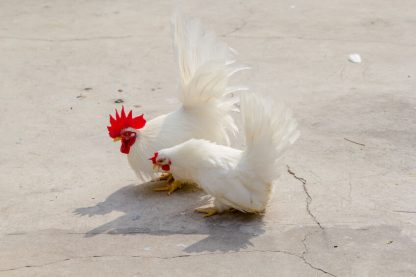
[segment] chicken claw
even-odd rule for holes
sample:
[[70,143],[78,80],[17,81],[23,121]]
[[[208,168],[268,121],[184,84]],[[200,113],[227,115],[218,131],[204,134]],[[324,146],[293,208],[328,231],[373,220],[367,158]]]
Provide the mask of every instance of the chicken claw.
[[164,186],[153,189],[155,191],[168,191],[168,195],[170,195],[175,191],[178,189],[182,188],[182,184],[183,185],[180,181],[176,180],[172,181],[174,182],[168,182],[168,184]]
[[204,217],[209,217],[219,213],[219,211],[214,207],[207,207],[205,208],[196,208],[195,211],[199,213],[203,213],[205,214]]

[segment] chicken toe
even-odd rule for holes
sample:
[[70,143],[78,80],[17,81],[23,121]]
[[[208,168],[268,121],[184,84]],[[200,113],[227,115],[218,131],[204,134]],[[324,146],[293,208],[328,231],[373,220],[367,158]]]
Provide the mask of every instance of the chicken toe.
[[196,208],[195,211],[199,213],[203,213],[205,214],[204,217],[209,217],[219,213],[219,210],[217,208],[213,207],[204,207],[206,208],[199,207],[201,208]]
[[168,193],[168,195],[170,195],[175,191],[178,189],[182,188],[183,183],[177,180],[173,180],[173,176],[171,180],[168,180],[168,182],[166,185],[152,189],[155,191],[167,191]]

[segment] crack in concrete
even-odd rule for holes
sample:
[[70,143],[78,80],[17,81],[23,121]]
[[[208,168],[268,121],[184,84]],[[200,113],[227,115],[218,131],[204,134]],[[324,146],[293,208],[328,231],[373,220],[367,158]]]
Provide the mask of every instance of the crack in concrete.
[[299,257],[300,258],[309,266],[314,269],[331,276],[335,277],[337,276],[323,269],[313,265],[312,263],[307,260],[305,256],[309,253],[309,249],[306,242],[309,236],[311,236],[311,235],[321,231],[322,230],[319,230],[314,232],[308,233],[306,233],[304,239],[303,237],[302,243],[304,247],[304,251],[302,253]]
[[63,259],[47,263],[36,265],[27,265],[8,269],[4,269],[0,270],[2,272],[14,271],[26,268],[37,268],[42,267],[73,260],[78,260],[96,258],[105,258],[109,257],[122,258],[133,258],[156,259],[168,260],[172,259],[185,258],[202,256],[217,255],[225,255],[243,253],[278,253],[296,257],[303,261],[307,265],[311,268],[332,276],[336,277],[336,276],[318,267],[314,266],[303,257],[304,254],[300,255],[288,251],[282,250],[247,250],[243,251],[237,251],[222,253],[206,253],[190,255],[191,254],[185,254],[173,256],[166,257],[156,256],[152,256],[130,255],[131,256],[123,255],[97,255],[68,258]]
[[302,183],[303,189],[305,193],[306,197],[306,210],[309,215],[313,220],[319,227],[319,228],[323,230],[324,228],[317,219],[315,215],[311,212],[310,207],[310,206],[312,202],[312,198],[308,190],[306,185],[307,183],[306,179],[299,177],[292,171],[288,165],[287,166],[287,172]]
[[221,253],[205,253],[190,255],[192,254],[186,254],[171,256],[164,257],[160,256],[152,256],[130,255],[100,255],[84,256],[68,258],[62,259],[47,263],[36,265],[27,265],[15,268],[5,269],[0,270],[0,272],[13,271],[26,268],[36,268],[73,260],[78,260],[96,258],[105,258],[109,257],[118,258],[133,258],[154,259],[158,259],[167,260],[181,258],[196,257],[200,256],[217,255],[233,254],[240,253],[253,253],[257,252],[264,253],[280,253],[298,257],[300,258],[299,256],[293,253],[287,251],[281,250],[245,250],[245,251]]
[[245,20],[244,19],[240,25],[236,27],[232,30],[226,33],[221,35],[221,37],[226,37],[241,30],[247,25],[247,21]]
[[403,213],[415,213],[416,215],[416,211],[412,211],[402,210],[395,210],[392,212]]
[[[331,38],[316,38],[312,37],[294,36],[280,36],[276,35],[264,36],[258,36],[246,35],[242,36],[236,35],[232,35],[234,36],[228,36],[232,38],[249,39],[256,39],[273,40],[278,39],[276,40],[289,39],[294,39],[308,41],[324,41],[341,42],[358,43],[356,42],[358,41],[349,39]],[[408,43],[400,43],[385,41],[359,41],[357,42],[363,43],[380,44],[384,44],[397,46],[402,47],[415,47],[416,45]]]
[[344,138],[344,140],[345,140],[354,144],[355,144],[365,147],[366,145],[362,143],[357,142],[347,138]]
[[306,264],[311,268],[319,271],[325,274],[335,277],[337,277],[337,276],[321,268],[317,267],[313,265],[304,258],[306,257],[301,256],[303,257],[300,257],[305,263]]
[[[236,35],[232,35],[246,26],[248,22],[244,21],[241,25],[236,27],[231,31],[220,36],[223,37],[228,37],[246,39],[264,39],[268,40],[279,39],[294,39],[310,41],[323,41],[346,42],[358,42],[352,40],[344,39],[322,38],[317,38],[297,36],[252,36],[248,35],[242,36]],[[154,35],[142,36],[125,35],[123,36],[109,36],[77,38],[57,39],[38,38],[30,37],[0,36],[0,39],[10,39],[28,41],[35,41],[58,42],[85,41],[99,40],[116,39],[125,39],[137,37],[155,37]],[[416,45],[405,43],[398,43],[386,41],[359,41],[363,43],[388,44],[401,47],[415,47]]]
[[120,39],[126,39],[134,37],[131,35],[124,35],[122,36],[103,36],[93,37],[87,38],[89,37],[81,38],[76,38],[56,39],[37,38],[33,38],[29,37],[28,38],[22,37],[4,36],[0,36],[0,39],[11,39],[16,40],[31,41],[35,41],[56,42],[61,42],[82,41],[88,41],[99,40]]

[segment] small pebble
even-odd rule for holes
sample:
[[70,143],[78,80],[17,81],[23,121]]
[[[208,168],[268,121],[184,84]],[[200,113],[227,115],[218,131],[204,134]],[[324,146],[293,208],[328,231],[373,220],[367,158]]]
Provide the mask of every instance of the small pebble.
[[118,99],[113,102],[115,103],[122,103],[125,101],[122,99]]
[[118,92],[123,92],[123,90],[122,89],[118,89]]
[[361,56],[359,54],[355,53],[351,54],[350,54],[348,58],[349,61],[353,63],[361,63],[362,61]]
[[92,90],[92,88],[91,87],[87,87],[83,89],[86,91]]

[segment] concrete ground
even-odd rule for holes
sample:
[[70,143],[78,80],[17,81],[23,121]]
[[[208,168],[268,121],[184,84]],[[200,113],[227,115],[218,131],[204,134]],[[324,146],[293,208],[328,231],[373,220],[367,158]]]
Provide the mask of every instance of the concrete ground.
[[[175,96],[176,74],[170,35],[169,18],[174,6],[169,1],[98,1],[0,1],[0,128],[0,276],[338,276],[416,276],[416,81],[416,2],[412,0],[334,0],[190,1],[183,3],[183,13],[198,17],[239,52],[240,60],[254,68],[234,81],[250,85],[255,91],[278,96],[292,108],[300,124],[302,136],[286,157],[282,178],[277,182],[274,198],[264,216],[227,214],[204,219],[192,210],[208,201],[202,192],[189,187],[170,196],[152,191],[154,184],[140,185],[118,148],[109,138],[106,131],[108,116],[122,99],[125,106],[150,118],[177,108],[179,104]],[[360,53],[363,63],[355,64],[347,61],[350,53]]]

